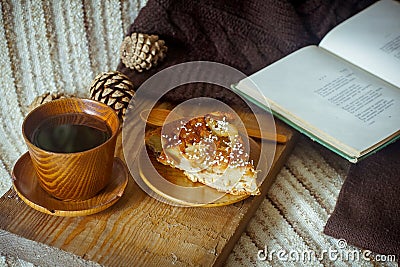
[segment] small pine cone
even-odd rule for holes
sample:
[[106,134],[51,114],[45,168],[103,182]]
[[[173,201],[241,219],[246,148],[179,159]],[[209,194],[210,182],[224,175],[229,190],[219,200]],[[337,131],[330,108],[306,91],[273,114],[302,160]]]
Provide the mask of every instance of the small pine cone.
[[141,73],[144,69],[149,70],[152,66],[156,66],[158,62],[163,60],[167,52],[167,48],[164,41],[160,39],[157,35],[150,35],[139,33],[133,33],[129,36],[125,37],[120,48],[120,56],[123,63],[127,67],[137,71]]
[[134,87],[132,83],[127,76],[120,72],[116,71],[111,71],[109,72],[101,73],[95,77],[91,84],[89,88],[90,94],[90,98],[104,103],[113,108],[116,112],[119,118],[123,120],[129,103],[134,93]]
[[74,97],[76,96],[72,95],[65,94],[61,92],[49,93],[51,92],[47,92],[37,97],[33,100],[33,101],[28,107],[28,112],[34,109],[42,104],[58,99],[66,98],[70,97]]

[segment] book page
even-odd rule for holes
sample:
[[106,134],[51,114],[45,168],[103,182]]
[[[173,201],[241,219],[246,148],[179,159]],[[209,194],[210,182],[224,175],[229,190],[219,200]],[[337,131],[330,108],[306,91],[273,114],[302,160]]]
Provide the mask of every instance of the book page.
[[311,46],[302,49],[267,67],[246,79],[239,82],[236,88],[258,102],[263,101],[255,93],[254,87],[249,86],[252,82],[256,84],[268,101],[272,110],[321,139],[340,149],[347,149],[346,153],[355,154],[360,153],[382,140],[398,132],[400,128],[400,90],[385,82],[363,71],[351,64],[338,58],[326,51],[315,46]]
[[374,74],[400,88],[400,3],[392,0],[383,0],[376,3],[342,23],[329,32],[320,43],[320,46],[362,68]]

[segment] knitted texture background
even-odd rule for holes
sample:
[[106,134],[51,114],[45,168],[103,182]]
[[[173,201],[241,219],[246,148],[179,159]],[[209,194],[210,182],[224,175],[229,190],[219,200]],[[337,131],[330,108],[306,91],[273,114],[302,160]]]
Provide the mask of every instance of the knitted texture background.
[[400,141],[386,147],[382,150],[351,167],[346,182],[341,190],[336,207],[325,228],[325,233],[335,237],[347,239],[350,242],[359,246],[366,246],[371,250],[381,253],[392,254],[400,258],[400,212],[400,189],[398,185],[400,174],[400,159],[399,155],[400,149]]
[[[340,22],[374,2],[370,0],[356,1],[276,1],[272,0],[262,1],[253,0],[247,1],[219,1],[207,0],[203,1],[189,0],[150,0],[129,29],[127,35],[133,32],[154,33],[165,39],[169,48],[165,62],[151,71],[139,74],[126,68],[123,64],[119,64],[119,69],[130,77],[136,84],[140,84],[151,75],[165,67],[186,61],[197,60],[205,60],[214,61],[229,65],[241,71],[246,74],[250,74],[294,51],[309,44],[317,44],[328,31]],[[199,96],[212,96],[219,99],[228,99],[231,103],[232,97],[228,91],[210,86],[201,88],[194,86],[187,85],[169,93],[167,98],[177,101]]]
[[[365,5],[367,1],[277,1],[202,1],[151,1],[143,10],[137,21],[130,27],[145,1],[130,0],[37,1],[33,0],[19,1],[0,1],[0,71],[1,94],[0,101],[0,195],[4,194],[11,186],[11,173],[13,165],[20,155],[26,151],[20,129],[27,107],[36,96],[48,91],[61,91],[66,93],[85,96],[90,82],[98,73],[116,69],[119,61],[119,46],[125,34],[135,31],[159,34],[169,43],[168,59],[159,68],[190,59],[215,60],[229,64],[247,73],[252,72],[307,44],[317,43],[327,30]],[[333,211],[341,187],[347,174],[349,163],[306,138],[301,139],[267,195],[228,258],[225,266],[376,266],[380,264],[369,259],[349,260],[339,257],[332,261],[324,252],[330,249],[338,249],[338,241],[322,233],[324,225]],[[317,255],[314,261],[289,262],[276,258],[264,261],[257,259],[257,252],[265,248],[277,251],[314,251]],[[25,255],[2,255],[0,259],[0,266],[32,266],[32,264],[23,260]],[[143,75],[129,74],[139,82],[152,74],[151,70]],[[341,252],[360,250],[347,245]],[[181,3],[185,3],[186,13],[181,10]],[[226,23],[230,25],[229,30],[223,27]],[[299,41],[295,44],[291,43],[296,37]],[[397,264],[385,263],[385,267]],[[47,255],[37,255],[38,259]],[[283,27],[282,22],[290,26]],[[226,40],[222,46],[220,40]],[[123,263],[130,266],[135,263]]]

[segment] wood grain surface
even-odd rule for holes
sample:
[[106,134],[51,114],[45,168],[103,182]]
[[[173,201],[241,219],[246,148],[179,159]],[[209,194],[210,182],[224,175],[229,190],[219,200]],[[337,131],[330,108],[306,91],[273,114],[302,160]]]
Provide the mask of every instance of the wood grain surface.
[[[295,143],[296,136],[295,132],[278,121],[277,126],[278,133],[286,135],[288,140],[286,144],[277,146],[273,166],[262,186],[260,196],[249,198],[231,205],[208,208],[186,208],[171,206],[156,200],[146,194],[134,183],[133,179],[129,179],[125,193],[117,203],[108,209],[93,215],[81,217],[56,217],[39,212],[31,208],[18,198],[14,190],[9,190],[0,200],[0,239],[8,241],[0,241],[0,251],[16,256],[38,265],[45,266],[63,265],[61,258],[65,257],[78,256],[77,265],[85,265],[92,266],[94,262],[106,266],[218,266],[222,265],[265,195],[285,161]],[[117,156],[122,158],[121,140],[117,140]],[[43,249],[43,244],[52,250],[45,255],[37,255],[36,252],[47,251]],[[23,245],[29,243],[30,247]]]
[[13,188],[24,202],[36,210],[52,215],[61,216],[79,216],[90,215],[104,210],[117,202],[122,195],[128,182],[128,170],[120,158],[114,158],[113,170],[111,175],[112,179],[100,192],[93,197],[86,200],[72,201],[65,201],[54,198],[44,190],[39,184],[38,179],[28,152],[27,152],[16,162],[13,173]]

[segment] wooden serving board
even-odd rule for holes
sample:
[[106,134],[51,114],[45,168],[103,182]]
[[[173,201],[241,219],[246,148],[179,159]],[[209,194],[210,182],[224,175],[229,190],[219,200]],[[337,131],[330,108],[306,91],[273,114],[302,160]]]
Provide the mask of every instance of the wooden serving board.
[[[231,205],[208,208],[186,208],[167,205],[150,197],[138,187],[131,177],[125,192],[117,203],[108,209],[93,215],[81,217],[58,217],[45,214],[31,208],[18,198],[15,192],[11,189],[0,199],[0,252],[15,256],[41,266],[61,266],[92,265],[96,263],[107,266],[221,266],[229,254],[264,197],[287,158],[295,143],[296,133],[281,122],[277,122],[277,131],[288,136],[288,142],[277,146],[273,166],[262,186],[260,196],[249,198]],[[122,160],[121,145],[117,149]]]

